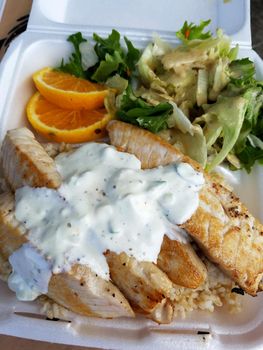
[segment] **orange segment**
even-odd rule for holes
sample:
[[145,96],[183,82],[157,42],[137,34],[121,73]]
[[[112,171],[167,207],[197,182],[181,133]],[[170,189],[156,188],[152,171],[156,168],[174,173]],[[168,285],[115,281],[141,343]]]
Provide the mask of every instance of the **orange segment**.
[[80,109],[82,108],[91,110],[103,107],[104,99],[108,92],[107,88],[103,85],[94,83],[84,79],[78,78],[70,74],[54,70],[48,67],[36,72],[33,76],[34,83],[39,91],[47,100],[64,109]]
[[104,137],[107,133],[105,128],[109,120],[114,118],[108,113],[105,108],[90,111],[85,109],[77,110],[69,110],[63,109],[46,100],[41,94],[37,92],[31,98],[27,106],[27,116],[30,123],[35,130],[50,140],[55,142],[78,143],[94,140]]

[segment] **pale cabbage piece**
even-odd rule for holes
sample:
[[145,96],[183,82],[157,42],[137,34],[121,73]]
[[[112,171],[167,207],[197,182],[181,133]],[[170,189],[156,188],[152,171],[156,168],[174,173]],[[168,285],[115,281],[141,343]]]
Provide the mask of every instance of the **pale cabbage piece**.
[[79,48],[81,55],[81,62],[83,70],[86,70],[91,67],[95,65],[99,60],[99,59],[95,51],[94,47],[90,42],[86,41],[80,43]]
[[189,156],[193,159],[200,163],[204,168],[207,160],[207,151],[206,140],[202,128],[198,125],[193,125],[187,117],[183,112],[174,102],[170,102],[173,107],[173,113],[169,117],[167,123],[170,130],[170,134],[164,131],[164,132],[159,133],[159,135],[178,148],[185,154]]
[[194,125],[193,127],[192,125],[192,135],[189,133],[184,133],[178,130],[173,129],[173,136],[176,141],[174,144],[175,148],[179,145],[180,150],[182,150],[184,154],[188,155],[191,158],[195,160],[200,164],[201,164],[203,168],[206,166],[207,158],[207,149],[205,136],[204,136],[202,128],[198,125]]
[[166,89],[168,94],[173,97],[174,102],[179,105],[185,101],[188,101],[192,103],[192,105],[196,103],[197,79],[197,71],[190,68],[186,68],[176,73],[171,70],[165,72],[160,75],[160,79],[166,82],[167,86]]
[[153,56],[159,57],[157,56],[162,56],[171,50],[172,48],[168,43],[161,39],[159,35],[157,33],[153,33],[153,47],[152,52]]
[[170,102],[170,103],[173,107],[173,112],[169,117],[167,121],[168,127],[171,128],[176,128],[182,132],[183,133],[189,133],[192,137],[194,133],[194,127],[190,121],[185,115],[182,111],[174,102]]
[[247,137],[247,138],[249,141],[252,147],[253,146],[255,148],[261,148],[259,149],[263,150],[263,141],[261,140],[256,136],[252,134],[249,134]]
[[179,107],[188,118],[189,118],[190,114],[190,111],[193,107],[193,103],[191,101],[187,100],[183,101],[179,106]]
[[153,105],[156,105],[162,102],[170,102],[174,99],[165,92],[159,92],[152,89],[147,89],[142,86],[135,92],[137,93],[135,94],[144,99],[149,103]]
[[161,80],[155,73],[154,71],[159,63],[160,65],[159,59],[155,56],[153,54],[153,48],[154,46],[151,42],[145,49],[142,54],[137,64],[139,75],[141,80],[145,86],[150,87],[153,82],[161,86],[166,86],[166,83]]
[[116,92],[119,94],[123,93],[126,88],[127,88],[128,84],[128,80],[126,79],[125,79],[118,74],[115,74],[115,75],[107,79],[106,83],[105,84],[109,87],[118,91]]
[[208,87],[208,72],[206,68],[202,69],[198,69],[197,87],[196,95],[197,105],[200,106],[207,103]]
[[117,110],[116,103],[116,99],[114,91],[110,90],[106,96],[104,100],[104,105],[107,111],[111,116],[115,117]]
[[231,153],[229,153],[226,157],[227,161],[232,165],[236,168],[234,169],[240,169],[241,167],[241,163],[237,156],[235,154]]
[[221,122],[217,119],[217,115],[212,113],[207,113],[198,118],[195,119],[194,124],[199,125],[197,124],[202,124],[206,123],[203,129],[206,140],[207,149],[210,150],[213,145],[221,134],[223,128]]
[[213,101],[217,101],[216,100],[222,90],[226,87],[230,80],[229,73],[229,64],[230,62],[228,58],[219,58],[215,65],[214,64],[214,68],[210,74],[211,83],[211,87],[209,90],[209,99]]

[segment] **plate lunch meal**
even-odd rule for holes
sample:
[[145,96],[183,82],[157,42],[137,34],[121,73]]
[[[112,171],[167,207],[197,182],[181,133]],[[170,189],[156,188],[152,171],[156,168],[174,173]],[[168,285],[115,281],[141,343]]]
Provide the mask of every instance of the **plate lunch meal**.
[[106,2],[62,1],[55,3],[51,12],[51,1],[35,0],[33,4],[27,31],[12,43],[0,66],[0,87],[3,101],[0,107],[1,152],[0,239],[0,309],[0,333],[34,339],[67,344],[119,349],[178,348],[212,349],[246,347],[257,349],[262,345],[263,236],[263,165],[263,62],[251,48],[248,0],[236,1],[203,0],[198,3],[186,0],[186,6],[166,0],[161,9],[157,1],[118,1],[110,5]]

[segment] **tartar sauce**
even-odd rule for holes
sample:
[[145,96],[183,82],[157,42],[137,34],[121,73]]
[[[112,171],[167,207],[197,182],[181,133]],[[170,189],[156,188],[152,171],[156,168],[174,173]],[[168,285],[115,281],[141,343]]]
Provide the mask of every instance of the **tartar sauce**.
[[[25,225],[28,230],[28,239],[31,245],[37,248],[49,263],[53,273],[68,271],[74,263],[86,264],[96,273],[104,279],[109,279],[109,269],[103,253],[108,249],[117,253],[124,252],[140,261],[149,261],[156,262],[165,233],[180,241],[184,240],[175,226],[188,220],[196,210],[199,204],[199,197],[198,193],[204,183],[203,175],[195,171],[189,164],[180,163],[148,170],[142,170],[140,161],[133,155],[120,152],[113,147],[106,144],[88,143],[73,152],[59,155],[56,159],[57,168],[63,179],[62,185],[58,190],[24,187],[16,191],[16,205],[15,214],[17,219]],[[16,275],[24,272],[16,270]]]
[[42,255],[38,253],[36,249],[29,244],[24,244],[10,256],[9,260],[12,266],[12,272],[8,279],[8,285],[11,290],[15,291],[18,299],[28,301],[33,300],[41,294],[47,294],[49,281],[52,275],[51,271],[51,267],[46,259]]

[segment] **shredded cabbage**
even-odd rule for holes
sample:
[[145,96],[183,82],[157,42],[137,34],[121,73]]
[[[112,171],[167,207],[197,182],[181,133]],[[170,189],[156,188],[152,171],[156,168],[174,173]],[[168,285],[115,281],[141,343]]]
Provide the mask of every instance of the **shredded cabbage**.
[[165,86],[166,84],[158,78],[154,71],[158,65],[158,61],[157,57],[153,55],[153,48],[154,46],[151,42],[145,49],[142,54],[138,62],[138,70],[140,78],[144,85],[150,87],[153,82],[155,82],[159,85],[161,86]]
[[200,106],[207,103],[208,85],[208,72],[206,68],[205,68],[198,70],[197,90],[196,95],[197,105]]
[[207,149],[205,136],[204,136],[202,128],[198,125],[194,125],[193,127],[192,125],[192,134],[188,133],[184,133],[179,130],[174,130],[173,133],[173,139],[177,141],[174,144],[175,148],[180,142],[182,152],[198,162],[199,163],[205,168],[207,160]]

